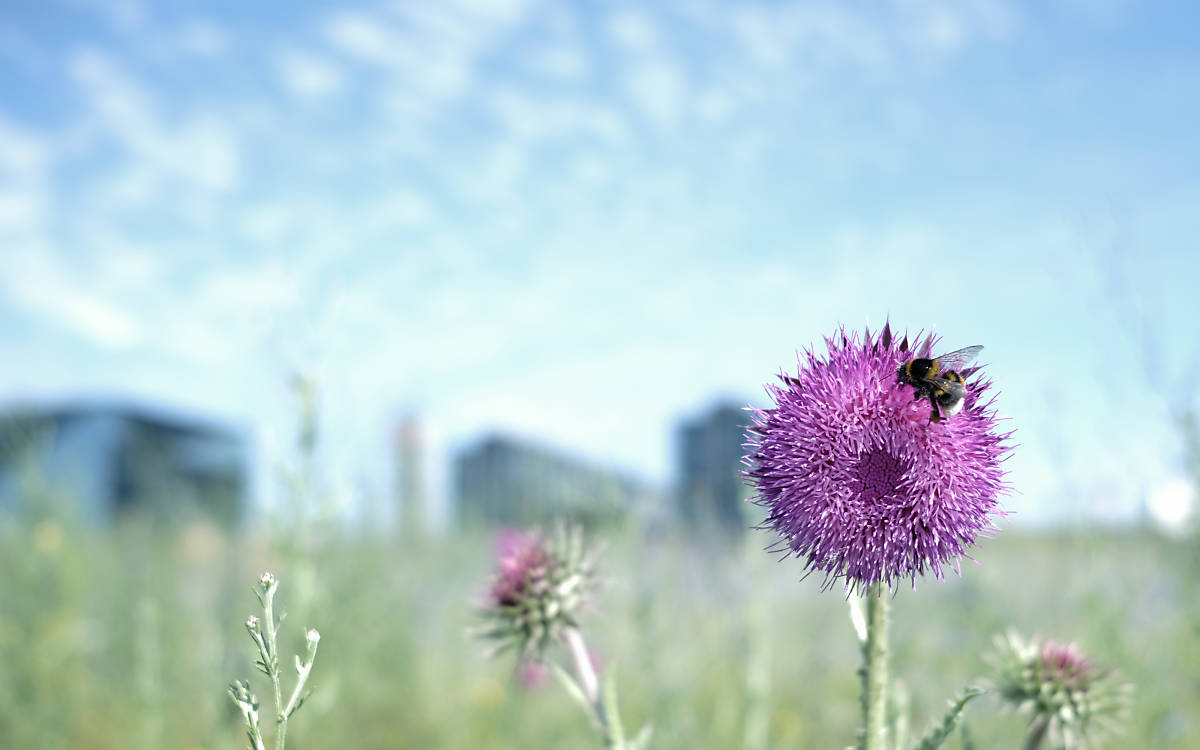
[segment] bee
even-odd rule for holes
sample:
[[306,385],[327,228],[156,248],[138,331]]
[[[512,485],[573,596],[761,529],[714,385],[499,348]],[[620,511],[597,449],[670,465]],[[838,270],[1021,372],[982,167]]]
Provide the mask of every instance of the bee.
[[916,358],[900,366],[897,371],[898,382],[913,386],[916,390],[914,399],[928,398],[932,408],[930,421],[935,423],[958,414],[962,410],[965,394],[964,378],[957,372],[973,360],[984,347],[978,345],[966,347],[934,358]]

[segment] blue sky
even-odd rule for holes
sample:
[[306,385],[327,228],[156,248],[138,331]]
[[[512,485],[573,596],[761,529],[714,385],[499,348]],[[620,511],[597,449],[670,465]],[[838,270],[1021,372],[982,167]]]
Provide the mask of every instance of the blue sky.
[[485,429],[503,428],[660,481],[672,476],[672,424],[721,395],[761,403],[761,383],[838,323],[936,327],[950,348],[979,343],[1022,447],[1011,461],[1017,518],[1123,517],[1181,472],[1171,410],[1196,400],[1200,210],[1200,48],[1194,43],[1200,12],[1193,3],[1061,2],[721,3],[692,0],[658,3],[439,2],[191,4],[62,0],[0,9],[0,346],[0,398],[51,398],[83,392],[125,394],[223,416],[253,430],[268,463],[288,453],[290,372],[307,371],[321,383],[330,483],[385,490],[389,425],[407,409],[424,415],[440,457]]

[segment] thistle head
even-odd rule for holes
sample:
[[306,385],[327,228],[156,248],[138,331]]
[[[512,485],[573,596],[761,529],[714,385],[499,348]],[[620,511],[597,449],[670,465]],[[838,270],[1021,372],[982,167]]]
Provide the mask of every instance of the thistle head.
[[519,649],[522,659],[535,659],[568,628],[578,627],[578,617],[596,583],[593,555],[584,548],[581,529],[559,526],[549,535],[511,531],[502,532],[497,541],[498,560],[481,612],[487,623],[476,633],[497,643],[496,650]]
[[1098,667],[1077,645],[1041,639],[1026,639],[1012,631],[996,638],[994,651],[989,658],[993,669],[993,689],[1010,708],[1028,715],[1032,723],[1046,726],[1054,743],[1069,748],[1091,747],[1099,738],[1120,728],[1129,710],[1132,687],[1119,683],[1115,672]]
[[1002,460],[1010,450],[987,393],[990,385],[975,367],[962,368],[962,409],[938,422],[931,421],[931,403],[912,384],[900,382],[897,373],[910,359],[931,357],[937,341],[935,337],[896,340],[887,324],[877,335],[841,332],[826,340],[827,354],[820,356],[809,350],[800,358],[796,375],[780,373],[782,384],[765,386],[775,405],[766,409],[751,409],[753,422],[747,437],[746,478],[757,490],[756,502],[768,509],[764,527],[779,533],[779,550],[804,560],[809,571],[822,573],[826,589],[840,579],[853,589],[911,579],[931,571],[940,579],[947,564],[956,565],[978,538],[994,532],[1000,497],[1006,490]]

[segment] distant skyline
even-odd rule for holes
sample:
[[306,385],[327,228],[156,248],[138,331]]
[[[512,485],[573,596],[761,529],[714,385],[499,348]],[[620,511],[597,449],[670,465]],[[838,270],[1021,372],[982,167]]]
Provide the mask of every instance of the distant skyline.
[[0,11],[0,401],[115,394],[218,416],[246,427],[268,467],[288,456],[295,413],[287,382],[298,371],[319,383],[327,481],[381,500],[392,495],[391,433],[403,413],[416,412],[431,429],[433,463],[487,430],[516,433],[663,484],[674,476],[673,425],[721,398],[764,405],[762,384],[838,326],[891,323],[912,332],[935,327],[949,349],[978,343],[1020,447],[1011,459],[1014,521],[1132,518],[1147,497],[1180,497],[1181,450],[1173,415],[1197,400],[1200,251],[1200,50],[1195,43],[1200,7],[1188,2],[1031,2],[902,0],[863,7],[834,2],[737,4],[700,0],[576,5],[514,0],[355,3],[219,3],[195,10],[132,0],[50,0]]

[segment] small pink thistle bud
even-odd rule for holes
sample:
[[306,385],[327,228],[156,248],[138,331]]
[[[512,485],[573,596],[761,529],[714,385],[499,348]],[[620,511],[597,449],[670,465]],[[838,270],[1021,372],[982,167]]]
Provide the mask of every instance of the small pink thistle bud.
[[523,660],[518,664],[517,673],[519,681],[523,688],[530,691],[540,689],[549,680],[549,670],[543,662],[535,660]]
[[1030,735],[1049,736],[1054,744],[1068,748],[1090,747],[1098,737],[1120,730],[1129,710],[1132,687],[1126,684],[1116,684],[1116,672],[1099,668],[1078,646],[1049,640],[1025,639],[1014,632],[996,638],[996,649],[990,658],[994,671],[993,683],[996,692],[1010,707],[1030,717]]
[[552,535],[503,531],[497,540],[498,561],[482,609],[482,614],[489,623],[477,632],[483,637],[498,641],[497,651],[517,647],[524,658],[535,659],[552,642],[559,640],[566,629],[578,627],[577,618],[595,582],[593,556],[584,549],[580,530],[560,527]]

